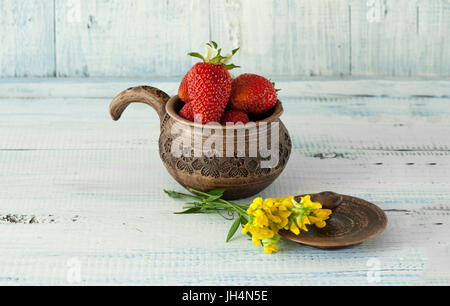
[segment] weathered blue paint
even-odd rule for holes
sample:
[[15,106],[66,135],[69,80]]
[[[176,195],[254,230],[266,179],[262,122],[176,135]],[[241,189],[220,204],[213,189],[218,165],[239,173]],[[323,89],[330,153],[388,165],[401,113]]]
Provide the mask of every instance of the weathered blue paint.
[[[0,285],[71,285],[71,259],[79,260],[81,271],[79,284],[90,285],[401,285],[448,285],[450,281],[449,250],[450,166],[449,81],[435,80],[411,81],[409,86],[402,81],[370,80],[368,87],[366,80],[279,82],[285,112],[282,118],[292,137],[294,148],[288,166],[280,177],[259,196],[270,197],[330,190],[367,199],[385,209],[389,219],[388,227],[383,234],[352,248],[332,251],[314,249],[283,240],[279,242],[280,252],[269,256],[251,243],[245,235],[237,235],[229,244],[224,241],[231,222],[216,215],[174,215],[183,207],[183,201],[167,198],[162,189],[183,189],[167,172],[158,155],[159,121],[154,111],[145,104],[132,104],[119,123],[110,120],[108,106],[114,94],[130,86],[142,84],[146,80],[52,79],[0,80],[0,151],[0,215],[23,214],[36,216],[42,222],[31,224],[0,223]],[[171,94],[176,92],[179,80],[154,82],[149,80],[147,84],[162,88]],[[379,260],[379,283],[371,283],[369,259]],[[424,91],[437,97],[410,97]],[[55,223],[44,222],[50,214]],[[308,97],[294,95],[307,91]],[[383,96],[367,97],[373,92]],[[342,87],[351,94],[345,96]]]
[[54,12],[53,1],[15,0],[2,0],[0,3],[0,77],[28,77],[32,76],[47,77],[54,76],[55,72],[54,16]]
[[323,0],[319,1],[299,0],[276,1],[272,0],[192,0],[188,1],[136,0],[125,1],[79,0],[2,0],[0,4],[0,77],[56,76],[61,77],[159,77],[182,76],[193,62],[186,55],[187,51],[203,49],[203,43],[210,39],[218,40],[227,50],[240,45],[241,50],[235,61],[244,68],[237,72],[253,72],[269,76],[414,76],[448,76],[450,72],[450,2],[443,0],[374,0],[370,6],[366,0]]

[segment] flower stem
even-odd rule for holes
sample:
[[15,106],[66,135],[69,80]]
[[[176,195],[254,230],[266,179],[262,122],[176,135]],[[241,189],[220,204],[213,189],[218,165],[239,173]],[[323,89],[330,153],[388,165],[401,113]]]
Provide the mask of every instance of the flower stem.
[[[227,201],[220,198],[217,201],[226,205],[227,205],[233,209],[241,216],[247,216],[247,212],[240,206],[243,206],[248,207],[248,205],[244,205]],[[211,204],[214,203],[214,204],[218,202],[214,201],[211,202],[207,201],[207,198],[211,196],[212,195],[190,188],[192,189],[189,189],[191,192],[206,196],[207,197],[205,200],[206,202]]]

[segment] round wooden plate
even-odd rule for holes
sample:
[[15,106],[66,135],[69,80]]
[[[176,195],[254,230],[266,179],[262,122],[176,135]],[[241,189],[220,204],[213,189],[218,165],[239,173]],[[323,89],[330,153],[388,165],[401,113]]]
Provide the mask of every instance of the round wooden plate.
[[[326,227],[319,229],[314,226],[308,226],[309,232],[302,231],[298,236],[287,230],[280,231],[280,235],[287,239],[291,240],[298,243],[314,247],[328,249],[349,247],[359,244],[380,234],[387,227],[387,217],[383,210],[374,204],[361,199],[350,196],[337,194],[332,192],[325,192],[317,194],[311,194],[312,201],[321,203],[324,208],[332,209],[333,213],[327,223]],[[300,195],[295,200],[300,200]]]

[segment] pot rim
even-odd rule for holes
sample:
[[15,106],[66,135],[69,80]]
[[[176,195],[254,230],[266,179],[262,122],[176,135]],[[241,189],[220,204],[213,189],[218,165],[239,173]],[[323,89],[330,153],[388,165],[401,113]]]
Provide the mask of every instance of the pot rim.
[[252,127],[258,126],[263,123],[265,124],[273,122],[277,120],[283,113],[284,111],[281,100],[277,100],[277,103],[273,110],[273,113],[268,117],[254,122],[250,122],[244,125],[230,126],[224,126],[219,123],[215,124],[202,124],[197,122],[193,122],[183,118],[179,116],[176,110],[180,103],[184,103],[179,97],[178,95],[174,95],[166,104],[166,112],[170,117],[176,121],[189,126],[199,128],[219,129],[228,130],[233,130],[246,129]]

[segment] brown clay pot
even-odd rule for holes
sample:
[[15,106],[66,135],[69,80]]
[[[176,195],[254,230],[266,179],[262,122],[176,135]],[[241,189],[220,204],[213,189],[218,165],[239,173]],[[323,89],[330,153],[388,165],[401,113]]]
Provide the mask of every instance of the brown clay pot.
[[[118,120],[125,109],[131,102],[141,102],[152,106],[157,112],[160,118],[161,132],[159,142],[159,150],[160,156],[165,166],[172,177],[187,189],[192,188],[205,192],[216,189],[225,189],[224,198],[230,200],[245,198],[255,195],[271,184],[281,173],[288,162],[291,151],[291,140],[287,130],[279,118],[284,111],[280,100],[270,116],[257,122],[251,126],[246,125],[229,127],[230,126],[206,126],[183,119],[177,113],[184,104],[177,96],[171,98],[164,92],[156,88],[145,86],[140,86],[125,90],[112,101],[110,108],[111,115],[114,120]],[[226,151],[227,147],[225,139],[223,147],[214,147],[216,155],[211,157],[207,154],[175,157],[172,151],[173,142],[180,135],[174,135],[173,130],[175,124],[179,132],[192,139],[202,139],[203,143],[208,139],[209,135],[218,132],[223,133],[223,137],[239,133],[246,133],[244,138],[235,137],[233,144],[236,148],[245,144],[245,157],[238,157],[235,153],[232,158]],[[273,168],[261,168],[261,161],[267,160],[267,156],[263,157],[258,150],[257,154],[250,155],[248,143],[252,137],[257,137],[257,128],[260,132],[267,123],[278,122],[279,141],[278,162]],[[268,148],[271,146],[271,129],[266,127]],[[191,147],[185,147],[185,150],[195,150]],[[209,130],[206,136],[202,130]]]

